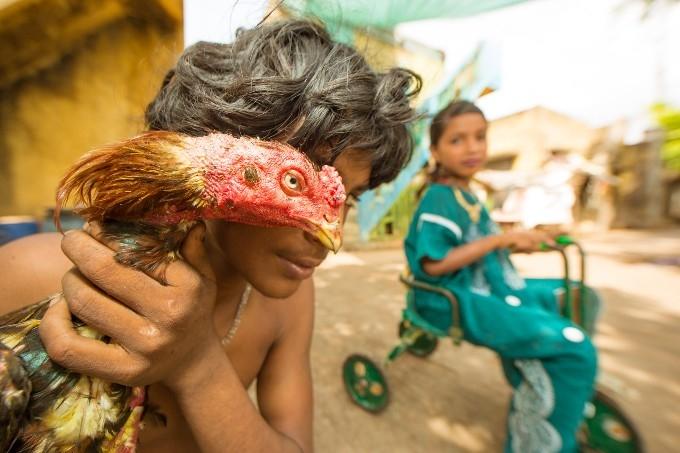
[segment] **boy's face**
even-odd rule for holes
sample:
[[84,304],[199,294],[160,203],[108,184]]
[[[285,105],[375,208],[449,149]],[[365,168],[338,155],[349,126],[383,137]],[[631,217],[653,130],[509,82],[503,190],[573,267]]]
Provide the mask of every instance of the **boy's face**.
[[434,158],[450,172],[459,177],[469,179],[485,165],[487,153],[487,143],[486,139],[487,129],[487,121],[477,113],[466,113],[450,118],[438,142],[432,145],[431,150]]
[[[310,277],[316,268],[326,257],[328,249],[323,246],[310,234],[294,228],[267,228],[220,221],[212,221],[207,224],[209,236],[207,243],[219,279],[220,273],[236,272],[241,275],[260,292],[269,297],[282,298],[292,295],[297,289],[302,281]],[[336,159],[334,165],[341,177],[349,200],[360,195],[368,186],[371,169],[370,162],[364,158],[361,151],[347,150]]]

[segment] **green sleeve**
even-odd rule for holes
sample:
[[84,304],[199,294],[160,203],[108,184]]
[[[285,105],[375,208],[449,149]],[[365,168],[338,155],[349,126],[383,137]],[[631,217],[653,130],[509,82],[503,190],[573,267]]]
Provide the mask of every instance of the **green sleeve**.
[[407,255],[409,255],[409,264],[415,274],[422,274],[421,262],[424,257],[436,261],[441,260],[449,253],[452,248],[462,244],[465,226],[458,211],[455,199],[446,192],[440,189],[435,190],[430,189],[422,200],[413,220],[407,244]]

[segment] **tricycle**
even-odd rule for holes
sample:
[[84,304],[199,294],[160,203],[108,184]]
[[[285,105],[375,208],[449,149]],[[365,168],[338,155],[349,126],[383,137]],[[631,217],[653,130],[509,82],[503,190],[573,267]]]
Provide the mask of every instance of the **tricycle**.
[[[449,338],[456,347],[464,340],[457,298],[450,290],[415,279],[409,272],[400,275],[400,281],[407,286],[406,306],[402,311],[402,318],[397,329],[399,342],[387,355],[383,363],[384,368],[406,352],[421,358],[426,358],[436,350],[440,339]],[[607,390],[598,384],[595,394],[584,410],[584,420],[578,435],[580,451],[584,453],[640,453],[644,451],[641,437],[635,426]],[[554,250],[561,255],[564,267],[563,288],[559,295],[561,314],[581,327],[591,338],[594,333],[599,304],[599,294],[585,284],[585,254],[583,248],[569,236],[564,235],[558,237],[554,246],[543,245],[544,250]],[[345,360],[342,369],[342,377],[345,389],[354,403],[368,412],[379,413],[388,406],[390,392],[385,375],[379,365],[365,355],[353,354]],[[451,327],[445,331],[431,324],[420,315],[416,307],[414,289],[437,293],[445,298],[451,305],[452,320]],[[576,248],[580,259],[580,277],[574,281],[570,275],[569,256],[566,251],[570,247]]]

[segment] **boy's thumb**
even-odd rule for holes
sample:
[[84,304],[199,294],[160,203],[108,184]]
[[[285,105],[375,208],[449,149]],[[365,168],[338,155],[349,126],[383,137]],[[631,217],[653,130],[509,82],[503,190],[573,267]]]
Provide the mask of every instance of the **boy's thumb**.
[[206,228],[204,222],[200,222],[192,228],[184,241],[181,249],[181,253],[186,262],[194,268],[205,277],[214,281],[215,278],[213,270],[208,258],[204,243]]

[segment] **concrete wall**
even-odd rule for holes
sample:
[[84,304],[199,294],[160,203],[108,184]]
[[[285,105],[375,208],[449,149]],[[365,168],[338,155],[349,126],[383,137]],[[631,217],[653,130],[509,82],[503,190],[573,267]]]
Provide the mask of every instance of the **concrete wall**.
[[[82,154],[91,148],[140,132],[143,127],[143,110],[158,88],[164,74],[173,64],[182,48],[181,21],[174,25],[147,17],[135,17],[129,14],[98,29],[52,65],[0,88],[0,215],[25,215],[42,216],[45,208],[54,205],[54,193],[57,182],[69,165]],[[177,1],[180,10],[181,2]]]

